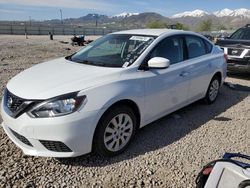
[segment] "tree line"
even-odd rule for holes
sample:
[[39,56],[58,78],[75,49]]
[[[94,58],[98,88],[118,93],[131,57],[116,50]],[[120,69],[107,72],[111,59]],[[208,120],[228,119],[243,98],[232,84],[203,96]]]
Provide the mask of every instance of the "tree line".
[[[179,22],[175,24],[175,28],[177,29],[184,30],[193,30],[199,32],[208,31],[212,31],[212,29],[219,30],[225,30],[229,29],[227,28],[222,24],[216,25],[218,26],[213,26],[213,23],[211,19],[206,19],[208,20],[203,20],[199,22],[195,28],[190,28],[190,26],[180,23]],[[151,21],[146,24],[146,27],[149,28],[168,28],[169,26],[168,22],[160,21],[154,20],[156,21]]]

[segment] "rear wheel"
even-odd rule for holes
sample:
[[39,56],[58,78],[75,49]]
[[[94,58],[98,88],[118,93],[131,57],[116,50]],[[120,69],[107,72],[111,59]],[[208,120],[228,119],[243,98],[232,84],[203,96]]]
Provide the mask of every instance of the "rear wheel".
[[102,156],[113,156],[119,154],[125,150],[133,137],[134,137],[135,132],[136,124],[137,123],[136,118],[132,109],[126,106],[119,106],[112,108],[106,113],[104,115],[101,119],[96,130],[95,136],[94,139],[94,145],[96,152]]
[[213,104],[211,103],[215,102],[216,99],[218,95],[220,86],[220,80],[218,76],[214,76],[211,81],[207,90],[207,92],[205,98],[204,98],[206,103],[209,104]]

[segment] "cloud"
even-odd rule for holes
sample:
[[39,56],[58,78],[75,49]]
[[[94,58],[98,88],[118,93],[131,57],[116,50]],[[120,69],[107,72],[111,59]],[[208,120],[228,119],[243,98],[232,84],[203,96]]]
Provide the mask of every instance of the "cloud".
[[12,4],[16,5],[33,6],[42,7],[40,6],[47,7],[66,8],[81,9],[100,10],[110,11],[116,9],[117,7],[113,4],[107,2],[99,1],[95,1],[77,0],[0,0],[0,4]]
[[24,13],[24,11],[16,10],[0,9],[0,13],[14,14],[19,14]]

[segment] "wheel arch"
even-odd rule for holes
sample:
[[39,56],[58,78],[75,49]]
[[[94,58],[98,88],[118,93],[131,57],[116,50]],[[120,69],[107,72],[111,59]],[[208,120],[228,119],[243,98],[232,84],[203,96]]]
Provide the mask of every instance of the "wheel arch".
[[129,107],[134,111],[136,118],[137,122],[136,126],[136,130],[139,129],[141,122],[141,115],[139,107],[137,103],[130,99],[123,99],[115,102],[107,108],[104,112],[100,117],[98,121],[97,126],[96,125],[92,141],[92,152],[94,148],[93,147],[95,146],[94,142],[96,134],[96,132],[98,128],[103,117],[113,108],[117,106],[125,105]]
[[222,73],[220,71],[216,71],[218,72],[215,72],[212,78],[211,77],[211,81],[214,77],[218,77],[220,82],[220,86],[221,85],[223,80],[222,79]]

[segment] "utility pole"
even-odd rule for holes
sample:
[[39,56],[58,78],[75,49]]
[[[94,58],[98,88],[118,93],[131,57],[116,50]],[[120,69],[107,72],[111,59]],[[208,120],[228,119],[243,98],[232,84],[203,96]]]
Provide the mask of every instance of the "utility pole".
[[96,18],[95,23],[96,28],[98,25],[98,15],[95,15]]
[[30,27],[31,25],[31,16],[29,16],[29,17]]
[[62,15],[62,10],[60,9],[61,22],[61,24],[63,24]]

